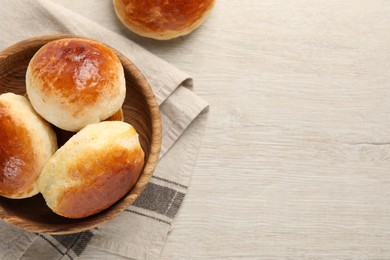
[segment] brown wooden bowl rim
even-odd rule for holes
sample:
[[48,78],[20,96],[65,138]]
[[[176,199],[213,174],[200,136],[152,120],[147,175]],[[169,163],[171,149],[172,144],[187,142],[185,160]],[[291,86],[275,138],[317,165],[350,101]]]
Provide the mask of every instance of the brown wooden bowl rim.
[[[161,131],[162,127],[159,108],[153,91],[146,79],[136,66],[127,58],[121,53],[108,45],[103,43],[113,50],[121,61],[124,68],[133,75],[135,83],[139,86],[141,90],[149,109],[152,129],[151,130],[152,135],[149,155],[142,172],[134,187],[119,201],[108,209],[113,214],[106,214],[102,220],[85,223],[82,227],[78,224],[64,229],[57,229],[54,227],[47,227],[44,223],[31,226],[31,224],[25,225],[25,220],[21,217],[11,215],[0,206],[0,219],[10,224],[15,225],[28,231],[33,232],[52,234],[69,234],[76,233],[92,229],[107,222],[122,212],[131,205],[147,185],[152,176],[157,164],[161,147],[162,139]],[[20,51],[28,49],[36,46],[38,42],[49,42],[55,40],[66,38],[81,38],[95,40],[84,36],[69,34],[50,34],[29,38],[18,42],[12,45],[0,52],[0,60],[6,59],[11,56]]]

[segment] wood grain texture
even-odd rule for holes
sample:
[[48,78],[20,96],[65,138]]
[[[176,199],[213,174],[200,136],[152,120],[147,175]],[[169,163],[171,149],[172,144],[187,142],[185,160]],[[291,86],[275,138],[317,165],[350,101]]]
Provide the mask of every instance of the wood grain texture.
[[[143,170],[137,182],[130,192],[109,208],[91,217],[80,219],[67,219],[54,214],[47,206],[41,195],[21,200],[13,200],[0,197],[0,218],[9,223],[16,225],[29,231],[54,234],[66,234],[84,231],[98,226],[108,221],[126,209],[135,200],[145,187],[152,175],[157,163],[161,145],[161,123],[159,109],[152,90],[143,76],[131,62],[121,54],[114,50],[124,67],[126,83],[126,100],[122,107],[124,120],[132,125],[139,135],[140,142],[145,154],[145,162]],[[10,47],[0,53],[0,94],[10,92],[21,94],[25,94],[25,79],[26,69],[30,60],[36,51],[46,43],[57,39],[75,37],[74,35],[49,35],[25,40]],[[72,134],[69,132],[57,130],[59,145],[63,144]]]
[[189,36],[168,42],[160,42],[144,39],[127,32],[120,23],[104,14],[104,10],[110,11],[110,1],[100,3],[100,7],[89,8],[95,1],[53,0],[117,32],[126,35],[152,52],[193,75],[195,84],[194,91],[210,103],[207,128],[190,187],[160,259],[390,259],[390,253],[390,86],[389,74],[390,62],[390,2],[385,0],[285,0],[279,1],[263,0],[219,0],[206,23]]

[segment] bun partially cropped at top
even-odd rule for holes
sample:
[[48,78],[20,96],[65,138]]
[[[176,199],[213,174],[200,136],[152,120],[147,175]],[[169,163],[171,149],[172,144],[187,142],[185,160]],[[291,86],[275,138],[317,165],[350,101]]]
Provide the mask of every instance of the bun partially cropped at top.
[[37,181],[42,169],[57,148],[57,143],[56,136],[51,126],[34,111],[30,103],[24,96],[16,95],[12,93],[0,94],[0,195],[9,198],[18,199],[30,197],[38,193]]
[[162,40],[167,40],[190,33],[204,22],[212,8],[216,0],[189,0],[185,1],[181,0],[167,0],[163,1],[157,0],[113,0],[114,7],[119,20],[130,30],[142,36]]
[[138,135],[133,127],[127,123],[116,121],[107,121],[94,124],[90,124],[77,133],[54,154],[43,169],[38,181],[38,186],[49,208],[59,215],[70,218],[83,218],[99,212],[109,207],[130,191],[138,179],[144,164],[144,153],[139,142]]
[[75,38],[67,38],[49,42],[38,50],[29,63],[26,74],[26,89],[28,97],[37,113],[52,124],[64,130],[75,132],[92,123],[97,123],[108,118],[120,110],[126,96],[126,86],[123,67],[119,59],[111,49],[99,42],[87,39]]

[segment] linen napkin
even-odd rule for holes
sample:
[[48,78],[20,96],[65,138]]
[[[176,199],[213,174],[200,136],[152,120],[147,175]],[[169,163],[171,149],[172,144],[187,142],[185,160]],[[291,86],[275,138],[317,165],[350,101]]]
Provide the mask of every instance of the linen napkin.
[[121,52],[135,64],[145,76],[153,89],[160,107],[163,124],[163,140],[159,163],[149,184],[139,198],[123,213],[108,223],[96,229],[72,235],[47,235],[30,233],[0,221],[0,259],[156,259],[160,254],[169,231],[172,227],[173,221],[182,203],[188,188],[206,120],[207,103],[190,91],[187,87],[192,85],[192,80],[187,74],[151,54],[125,37],[115,33],[83,17],[47,0],[0,0],[0,49],[4,49],[14,43],[27,38],[46,34],[71,33],[86,36],[105,43]]

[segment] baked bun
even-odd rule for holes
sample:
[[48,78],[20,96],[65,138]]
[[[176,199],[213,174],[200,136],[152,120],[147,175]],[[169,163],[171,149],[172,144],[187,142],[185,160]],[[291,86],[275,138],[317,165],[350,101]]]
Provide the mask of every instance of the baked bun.
[[37,181],[42,169],[57,148],[56,136],[51,126],[38,115],[36,114],[28,100],[24,97],[10,93],[0,95],[0,195],[9,198],[17,199],[30,197],[38,193]]
[[101,43],[87,39],[69,38],[50,42],[45,45],[34,55],[29,64],[26,75],[26,86],[27,94],[35,110],[50,123],[62,129],[69,131],[77,131],[91,123],[96,123],[109,117],[119,110],[124,102],[126,89],[123,66],[113,51]]
[[94,124],[90,124],[76,134],[55,153],[45,166],[38,181],[38,186],[48,206],[57,214],[69,218],[83,218],[99,212],[109,207],[126,194],[136,182],[142,170],[144,161],[144,153],[140,145],[136,131],[131,125],[118,121],[107,121]]
[[157,0],[150,0],[146,1],[142,0],[113,0],[114,7],[117,15],[121,22],[130,30],[142,36],[162,40],[166,40],[188,34],[202,24],[207,17],[215,2],[214,0],[189,0],[185,1],[181,0],[167,0],[163,1]]

